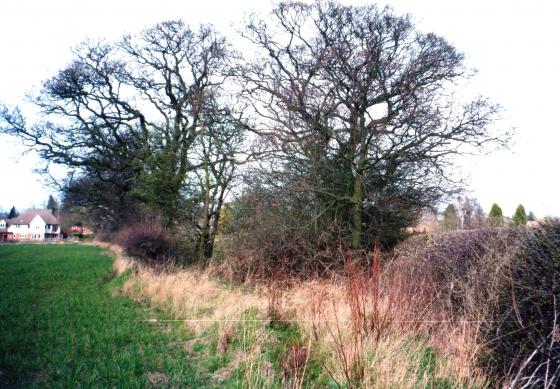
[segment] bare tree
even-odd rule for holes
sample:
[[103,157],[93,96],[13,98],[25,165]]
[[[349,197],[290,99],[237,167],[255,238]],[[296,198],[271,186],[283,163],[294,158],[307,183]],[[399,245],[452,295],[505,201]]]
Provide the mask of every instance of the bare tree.
[[[117,198],[121,205],[131,198],[142,204],[143,211],[157,213],[166,225],[171,226],[185,217],[185,182],[200,169],[208,171],[225,171],[224,164],[231,168],[233,150],[226,143],[235,139],[230,133],[218,134],[223,126],[220,121],[233,119],[216,119],[229,109],[222,106],[225,80],[231,55],[228,44],[211,26],[202,26],[195,31],[180,21],[170,21],[157,24],[136,35],[126,36],[116,43],[86,42],[76,49],[74,61],[50,80],[46,81],[42,90],[32,101],[45,119],[33,124],[27,124],[19,110],[2,109],[0,113],[0,132],[19,136],[49,164],[60,164],[73,169],[75,180],[87,184],[88,191],[96,188],[88,183],[109,182],[112,195],[107,204]],[[226,186],[231,180],[220,177],[220,186]],[[104,193],[92,194],[89,199],[102,198]],[[200,158],[200,151],[212,153],[206,158]],[[84,189],[84,185],[70,186]]]
[[485,216],[481,206],[475,198],[466,197],[459,196],[457,199],[457,205],[456,209],[461,223],[461,229],[466,229],[479,228],[484,225]]
[[451,183],[448,168],[454,154],[500,140],[489,129],[499,109],[482,98],[461,104],[453,98],[451,86],[469,76],[469,70],[464,67],[463,55],[441,37],[417,32],[408,16],[397,16],[389,9],[379,9],[374,6],[345,6],[332,2],[301,3],[289,2],[276,5],[269,20],[251,19],[243,35],[260,50],[260,55],[238,71],[247,99],[259,117],[257,130],[275,158],[267,161],[264,170],[274,184],[293,192],[306,193],[310,203],[308,220],[315,226],[319,218],[348,228],[351,245],[356,248],[362,247],[364,237],[381,239],[388,228],[398,231],[402,223],[411,224],[423,208],[433,205],[447,193]]
[[197,250],[201,258],[212,258],[214,244],[223,207],[227,196],[238,176],[238,166],[248,160],[248,155],[245,149],[245,127],[240,117],[234,117],[231,112],[215,109],[213,115],[208,116],[204,123],[201,136],[197,139],[197,159],[202,167],[194,171],[195,179],[191,181],[194,186],[193,191],[196,195],[192,197],[199,204],[198,209],[194,216],[194,223],[198,232]]

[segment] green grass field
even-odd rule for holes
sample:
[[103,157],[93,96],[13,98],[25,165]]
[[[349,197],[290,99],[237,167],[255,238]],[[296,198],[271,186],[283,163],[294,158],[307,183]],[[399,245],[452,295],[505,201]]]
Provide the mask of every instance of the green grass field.
[[128,388],[158,386],[163,387],[201,387],[212,386],[207,380],[208,375],[194,368],[185,344],[191,336],[180,323],[155,323],[145,320],[153,318],[163,318],[161,314],[115,293],[124,277],[113,278],[111,268],[112,259],[96,247],[49,245],[0,245],[0,388],[25,387],[110,387]]

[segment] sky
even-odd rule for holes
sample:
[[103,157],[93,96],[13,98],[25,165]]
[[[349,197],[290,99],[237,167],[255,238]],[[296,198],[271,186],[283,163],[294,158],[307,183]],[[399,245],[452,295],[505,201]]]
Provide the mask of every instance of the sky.
[[[556,22],[560,13],[560,2],[553,0],[516,1],[512,0],[384,0],[377,5],[390,5],[399,13],[411,13],[419,30],[443,36],[465,54],[468,65],[477,69],[477,75],[465,86],[467,93],[484,95],[504,108],[499,127],[515,129],[513,141],[508,150],[499,150],[483,156],[460,158],[457,170],[466,179],[468,194],[477,198],[487,212],[495,201],[501,206],[505,215],[512,215],[520,202],[538,216],[560,215],[560,183],[558,170],[560,166],[560,130],[554,113],[558,110],[560,83],[560,28]],[[271,2],[255,0],[243,1],[107,0],[87,1],[63,0],[10,0],[3,3],[0,15],[0,103],[26,108],[25,95],[39,88],[43,82],[72,60],[71,48],[88,38],[114,40],[126,33],[133,33],[160,21],[181,18],[190,24],[211,23],[234,40],[239,39],[235,32],[248,12],[266,13],[272,6]],[[33,152],[24,153],[25,149],[18,140],[0,134],[0,209],[8,210],[13,204],[19,209],[43,206],[53,189],[45,186],[45,178],[34,172],[40,161]],[[365,4],[369,2],[342,0],[343,4]]]

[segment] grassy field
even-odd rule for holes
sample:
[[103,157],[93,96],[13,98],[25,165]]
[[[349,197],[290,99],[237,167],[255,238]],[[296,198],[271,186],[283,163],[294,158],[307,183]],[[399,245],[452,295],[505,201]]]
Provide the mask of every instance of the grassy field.
[[112,259],[96,247],[48,245],[0,245],[0,388],[23,387],[145,387],[153,386],[170,387],[212,387],[208,373],[194,367],[189,349],[185,346],[192,337],[181,323],[168,323],[164,325],[152,319],[163,319],[162,315],[115,292],[124,281],[127,275],[115,278],[111,270]]

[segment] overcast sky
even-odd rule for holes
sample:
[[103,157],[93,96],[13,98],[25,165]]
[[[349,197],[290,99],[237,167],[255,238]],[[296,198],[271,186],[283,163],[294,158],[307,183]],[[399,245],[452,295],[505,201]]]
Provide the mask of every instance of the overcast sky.
[[[548,0],[519,1],[503,0],[396,0],[377,2],[381,5],[389,4],[400,13],[411,13],[420,30],[444,36],[465,54],[469,65],[478,69],[478,74],[468,85],[469,93],[483,94],[504,107],[502,127],[516,127],[514,142],[508,151],[499,151],[483,157],[466,158],[461,161],[460,172],[468,178],[470,194],[478,199],[487,212],[494,201],[501,205],[506,215],[511,215],[520,202],[538,215],[560,215],[560,183],[558,170],[560,166],[560,134],[555,114],[558,109],[560,84],[560,28],[557,21],[560,16],[560,1]],[[0,102],[10,105],[23,105],[24,94],[36,88],[72,59],[71,48],[87,38],[118,39],[123,33],[133,33],[160,21],[181,18],[190,24],[211,23],[235,40],[234,31],[247,12],[265,12],[271,8],[271,3],[257,0],[241,1],[104,0],[88,1],[64,0],[8,0],[2,4],[0,15]],[[52,190],[42,185],[42,178],[32,171],[38,164],[37,157],[31,153],[23,156],[24,149],[18,141],[0,135],[0,209],[9,209],[13,204],[20,209],[43,205]],[[346,4],[364,4],[364,1],[341,1]]]

